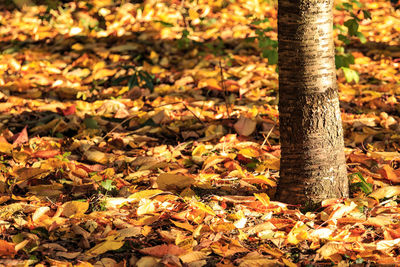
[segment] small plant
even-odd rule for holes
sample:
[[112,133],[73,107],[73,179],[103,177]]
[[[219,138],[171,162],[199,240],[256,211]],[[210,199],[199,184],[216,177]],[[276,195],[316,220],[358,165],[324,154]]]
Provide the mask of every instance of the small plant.
[[189,35],[189,31],[186,29],[185,28],[182,32],[182,34],[181,38],[177,40],[177,44],[179,49],[185,49],[189,48],[191,41],[188,37]]
[[[372,19],[369,11],[362,9],[363,5],[357,0],[349,0],[351,1],[342,3],[335,8],[340,11],[345,11],[349,14],[351,18],[345,21],[343,25],[335,24],[334,28],[339,30],[340,34],[338,35],[338,39],[346,45],[350,44],[351,38],[357,38],[361,43],[365,43],[367,41],[365,37],[359,30],[359,22],[363,19],[359,18],[359,15],[362,11],[364,19]],[[347,82],[351,82],[353,81],[357,83],[359,82],[359,75],[357,71],[351,69],[349,65],[354,64],[354,58],[345,48],[340,46],[336,48],[335,63],[337,69],[342,69],[345,76]],[[356,5],[357,10],[353,9]]]
[[113,180],[108,179],[103,181],[100,184],[102,188],[108,192],[112,191],[113,190],[117,188],[115,187],[117,186],[113,185]]
[[54,157],[60,160],[65,162],[69,162],[68,158],[71,154],[71,152],[66,152],[61,155],[57,155]]
[[273,65],[278,63],[278,42],[277,40],[273,40],[265,34],[274,30],[272,27],[267,27],[263,29],[258,26],[263,23],[269,22],[269,18],[266,18],[262,20],[255,20],[250,24],[254,27],[256,27],[255,31],[256,37],[249,37],[245,39],[248,41],[253,41],[257,40],[258,42],[258,47],[260,48],[262,57],[264,58],[268,58],[268,64]]
[[154,90],[154,75],[149,74],[147,71],[142,70],[138,70],[136,66],[121,66],[128,71],[131,69],[135,70],[134,71],[133,75],[129,76],[123,76],[116,79],[114,79],[113,84],[118,84],[124,81],[128,80],[128,86],[129,90],[133,88],[135,86],[143,86],[147,88],[151,91],[153,92]]
[[372,184],[368,183],[362,175],[362,174],[358,172],[350,175],[350,179],[351,183],[354,179],[357,179],[359,181],[350,185],[353,186],[351,187],[360,189],[367,195],[373,192]]

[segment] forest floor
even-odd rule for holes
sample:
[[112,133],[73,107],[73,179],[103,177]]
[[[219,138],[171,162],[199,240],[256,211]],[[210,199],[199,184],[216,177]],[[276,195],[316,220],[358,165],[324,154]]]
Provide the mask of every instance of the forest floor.
[[[255,266],[357,264],[400,264],[400,166],[400,11],[395,11],[388,1],[361,1],[373,18],[361,20],[358,30],[365,35],[366,43],[352,38],[348,45],[335,41],[355,58],[349,69],[359,72],[359,82],[347,82],[343,70],[337,71],[349,176],[352,180],[352,198],[324,201],[318,211],[308,211],[272,200],[279,175],[279,129],[277,105],[278,74],[273,64],[277,17],[276,4],[272,1],[166,1],[150,0],[143,3],[92,0],[70,2],[51,10],[41,6],[19,8],[9,5],[0,10],[0,265],[74,266]],[[347,12],[335,10],[335,24],[341,25],[349,18]],[[266,59],[260,55],[265,48]]]

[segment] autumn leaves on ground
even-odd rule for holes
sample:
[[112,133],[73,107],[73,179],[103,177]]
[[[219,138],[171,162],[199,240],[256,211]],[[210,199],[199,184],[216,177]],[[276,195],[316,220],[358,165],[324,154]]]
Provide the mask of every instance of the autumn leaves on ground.
[[[263,55],[261,41],[273,46],[276,35],[276,4],[272,1],[149,1],[134,3],[93,0],[71,2],[57,6],[14,7],[12,0],[0,11],[0,195],[0,265],[73,266],[293,266],[297,264],[365,263],[392,264],[399,263],[400,219],[397,197],[400,193],[399,113],[400,81],[399,69],[400,13],[392,8],[389,1],[363,1],[364,8],[371,13],[372,20],[361,20],[359,30],[367,37],[365,44],[355,39],[346,45],[336,39],[336,46],[342,46],[356,58],[350,68],[359,73],[359,83],[347,82],[343,70],[337,70],[349,176],[352,180],[352,199],[327,200],[319,210],[309,212],[272,200],[279,175],[279,128],[277,105],[277,75],[272,52]],[[344,11],[335,10],[335,23],[342,25],[347,18]]]

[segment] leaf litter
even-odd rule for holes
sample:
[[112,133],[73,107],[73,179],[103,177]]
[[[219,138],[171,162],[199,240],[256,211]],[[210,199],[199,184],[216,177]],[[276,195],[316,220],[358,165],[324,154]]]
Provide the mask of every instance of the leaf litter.
[[[399,197],[400,193],[399,114],[399,27],[400,13],[392,8],[389,1],[362,1],[372,17],[359,25],[367,40],[365,44],[354,42],[348,44],[355,61],[353,67],[359,74],[359,82],[346,82],[346,73],[338,71],[348,168],[352,185],[352,198],[325,200],[318,211],[307,211],[272,200],[279,177],[279,126],[277,106],[277,75],[274,65],[267,65],[273,57],[260,58],[259,44],[245,40],[254,37],[259,26],[272,27],[264,35],[276,40],[276,5],[273,1],[189,2],[138,1],[134,3],[93,0],[68,2],[55,9],[37,5],[18,8],[6,7],[0,12],[0,38],[3,43],[0,61],[0,214],[2,236],[0,240],[0,265],[71,266],[291,266],[310,264],[399,264]],[[346,14],[335,9],[335,22],[344,21]]]

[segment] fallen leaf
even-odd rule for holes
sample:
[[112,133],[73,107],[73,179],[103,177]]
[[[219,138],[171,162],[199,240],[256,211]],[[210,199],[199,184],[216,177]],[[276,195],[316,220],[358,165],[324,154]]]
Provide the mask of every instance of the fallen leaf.
[[178,256],[183,255],[186,251],[175,245],[171,244],[165,245],[167,244],[162,244],[164,245],[160,245],[151,247],[144,248],[138,251],[142,252],[140,253],[146,254],[152,256],[161,258],[167,255],[171,255]]
[[386,186],[376,190],[369,195],[369,197],[375,198],[377,200],[384,198],[390,198],[397,195],[400,195],[400,186]]
[[66,217],[70,217],[76,215],[81,215],[85,213],[88,209],[89,207],[89,203],[85,201],[70,201],[63,204],[63,208],[62,215]]
[[253,120],[243,116],[241,116],[238,121],[234,124],[234,127],[236,131],[239,135],[245,136],[249,136],[250,135],[255,131],[257,123]]
[[19,133],[14,136],[13,137],[14,140],[13,145],[16,146],[26,143],[29,140],[27,130],[27,126],[25,126],[23,130]]
[[104,253],[108,251],[117,250],[121,248],[124,244],[125,242],[122,240],[116,239],[115,241],[113,238],[109,237],[108,238],[107,240],[103,242],[98,244],[92,248],[85,252],[85,259],[89,259],[95,257]]
[[191,177],[175,174],[161,173],[157,178],[157,183],[158,187],[162,190],[170,190],[183,189],[193,184],[195,180]]
[[15,245],[15,244],[0,239],[0,256],[4,256],[8,257],[12,256],[16,254]]

